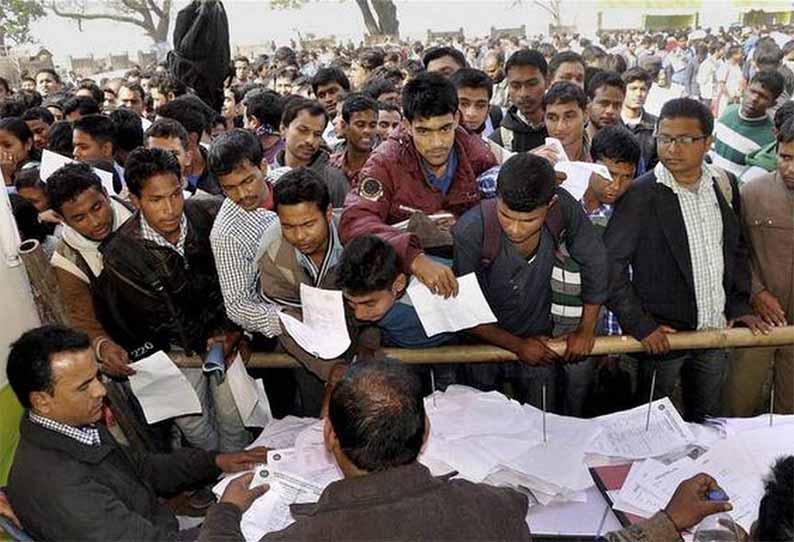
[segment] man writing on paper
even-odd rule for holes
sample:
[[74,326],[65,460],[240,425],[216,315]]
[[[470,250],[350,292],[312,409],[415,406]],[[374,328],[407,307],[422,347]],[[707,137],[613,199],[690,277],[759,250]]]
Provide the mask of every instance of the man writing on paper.
[[20,441],[9,476],[8,497],[23,527],[36,540],[48,542],[61,540],[151,542],[196,539],[198,532],[179,532],[176,517],[159,499],[215,480],[223,472],[240,472],[266,460],[266,449],[258,448],[246,452],[225,454],[183,447],[171,454],[144,454],[130,448],[122,448],[104,426],[100,424],[105,388],[98,378],[98,367],[88,336],[73,329],[57,326],[44,326],[24,333],[11,347],[7,366],[8,380],[18,400],[26,410],[20,425]]
[[[408,368],[394,361],[354,364],[333,389],[324,429],[324,440],[345,478],[331,484],[323,491],[317,504],[294,504],[290,510],[296,522],[285,530],[265,535],[261,541],[419,540],[426,541],[472,540],[529,541],[530,535],[526,522],[527,498],[514,490],[450,479],[450,476],[434,477],[416,460],[430,432],[420,383]],[[240,528],[241,514],[258,494],[247,489],[249,480],[237,479],[229,485],[220,502],[207,513],[200,542],[240,542],[244,540]]]
[[[466,364],[473,385],[487,391],[498,389],[506,380],[513,381],[518,399],[540,406],[544,384],[553,405],[555,363],[576,361],[588,355],[592,349],[601,305],[607,298],[607,278],[606,257],[603,244],[578,203],[565,190],[556,188],[554,169],[546,159],[530,154],[519,154],[509,159],[501,168],[497,184],[497,198],[483,203],[462,217],[454,230],[455,256],[454,268],[458,277],[475,271],[484,294],[499,323],[480,325],[469,332],[476,337],[514,352],[522,361],[510,364]],[[552,292],[551,285],[555,254],[563,237],[570,255],[581,265],[581,295],[584,304],[578,326],[567,337],[567,349],[564,357],[557,356],[546,344],[554,326],[551,316]]]

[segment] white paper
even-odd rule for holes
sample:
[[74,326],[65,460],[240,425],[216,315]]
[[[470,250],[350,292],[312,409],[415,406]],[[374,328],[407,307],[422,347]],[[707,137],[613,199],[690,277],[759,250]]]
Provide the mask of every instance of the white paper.
[[602,177],[611,181],[612,178],[607,167],[602,164],[581,162],[564,161],[566,162],[558,162],[554,167],[555,171],[566,173],[566,179],[560,186],[566,190],[578,201],[581,199],[589,186],[591,175],[595,173]]
[[545,146],[549,147],[556,151],[558,155],[557,163],[562,162],[566,162],[570,160],[560,140],[555,138],[547,137],[545,140]]
[[433,294],[424,284],[417,280],[412,280],[407,292],[421,322],[426,334],[431,337],[444,332],[454,332],[474,327],[481,324],[492,323],[498,321],[484,297],[474,272],[458,278],[459,291],[457,296],[446,298],[442,296]]
[[[0,204],[3,208],[0,214],[0,247],[4,261],[10,267],[17,267],[21,261],[18,254],[18,250],[21,240],[8,194],[8,187],[6,187],[2,171],[0,171],[0,186],[2,186],[2,195],[0,195]],[[5,371],[3,371],[3,376],[0,377],[0,383],[5,382]]]
[[282,312],[279,313],[279,317],[289,335],[306,351],[322,359],[333,359],[339,357],[347,350],[351,343],[346,324],[342,295],[341,291],[319,289],[301,283],[300,290],[303,322]]
[[[39,175],[42,182],[46,183],[49,178],[56,170],[65,165],[76,161],[57,153],[45,149],[42,153],[42,158],[39,168]],[[111,173],[94,167],[93,170],[96,173],[107,193],[111,195],[116,193],[113,184],[113,174]]]
[[592,487],[586,491],[586,502],[557,503],[544,506],[535,506],[529,508],[526,520],[531,532],[535,535],[558,535],[601,536],[609,532],[620,530],[622,526],[604,498],[596,487]]
[[277,449],[290,448],[294,447],[297,436],[305,429],[318,421],[314,418],[303,418],[292,416],[287,416],[281,419],[275,419],[266,425],[264,429],[257,438],[248,448],[264,446],[270,449]]
[[[439,212],[428,215],[428,218],[435,223],[435,222],[446,219],[454,219],[454,215],[450,213],[446,212]],[[407,219],[400,222],[391,225],[391,227],[402,230],[406,230],[411,219]]]
[[239,413],[244,425],[248,427],[265,427],[273,419],[268,398],[265,391],[262,379],[253,379],[248,372],[239,353],[235,359],[226,371],[226,378]]
[[152,424],[167,419],[185,415],[202,413],[202,407],[195,391],[187,379],[168,356],[163,351],[159,351],[129,366],[137,372],[128,377],[131,389],[141,405],[148,423]]

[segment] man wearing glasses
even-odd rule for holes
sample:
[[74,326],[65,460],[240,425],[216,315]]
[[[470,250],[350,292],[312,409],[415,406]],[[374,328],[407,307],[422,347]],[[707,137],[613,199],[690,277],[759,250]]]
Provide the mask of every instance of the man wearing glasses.
[[717,349],[670,352],[668,335],[681,331],[725,328],[740,325],[748,326],[756,333],[767,333],[769,327],[753,314],[749,303],[750,279],[746,248],[740,237],[740,225],[737,216],[740,206],[739,193],[735,177],[704,163],[704,156],[712,144],[713,118],[709,110],[697,100],[682,98],[668,101],[662,109],[656,128],[657,149],[660,161],[653,170],[639,178],[617,204],[604,236],[609,260],[609,299],[606,306],[616,315],[623,330],[642,342],[646,352],[639,356],[639,399],[645,402],[651,392],[654,398],[671,395],[680,374],[684,401],[684,418],[690,421],[701,421],[707,416],[719,415],[721,392],[727,369],[726,351]]

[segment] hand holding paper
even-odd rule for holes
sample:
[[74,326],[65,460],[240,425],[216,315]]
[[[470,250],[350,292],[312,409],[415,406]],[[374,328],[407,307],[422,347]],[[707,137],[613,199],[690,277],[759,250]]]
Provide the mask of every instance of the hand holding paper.
[[423,284],[417,280],[412,281],[407,290],[409,296],[416,310],[425,331],[429,337],[445,332],[453,332],[474,327],[481,324],[496,322],[496,318],[484,297],[474,272],[458,278],[459,291],[457,296],[446,298],[434,294]]

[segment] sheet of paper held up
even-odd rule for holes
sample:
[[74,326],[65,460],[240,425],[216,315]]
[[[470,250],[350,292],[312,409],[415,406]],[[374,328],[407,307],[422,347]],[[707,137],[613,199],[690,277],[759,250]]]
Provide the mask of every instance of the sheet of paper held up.
[[160,351],[129,365],[137,372],[129,377],[129,382],[132,390],[141,405],[146,419],[149,424],[184,415],[202,413],[202,408],[195,390],[173,362],[164,352]]
[[[42,159],[39,168],[39,175],[42,182],[46,183],[48,178],[59,168],[67,164],[75,162],[75,160],[45,149],[42,153]],[[108,194],[115,194],[113,183],[113,173],[96,168],[92,168],[97,175]]]
[[648,431],[646,425],[648,409],[646,404],[633,409],[596,418],[597,422],[602,426],[603,431],[593,442],[587,451],[593,453],[630,459],[638,459],[656,457],[685,446],[694,441],[695,437],[668,397],[653,401]]
[[226,378],[239,413],[243,422],[246,427],[265,427],[273,419],[268,398],[265,392],[262,379],[254,379],[248,373],[239,353],[235,359],[226,371]]
[[425,331],[429,337],[445,332],[453,332],[474,327],[481,324],[496,322],[496,318],[484,297],[474,272],[458,278],[459,290],[457,297],[446,298],[434,294],[423,284],[417,280],[413,280],[409,286],[407,292],[416,310]]
[[303,318],[303,322],[284,313],[279,313],[279,317],[287,332],[304,350],[322,359],[333,359],[342,355],[351,344],[345,318],[342,291],[326,290],[312,287],[301,283],[300,292]]
[[582,198],[589,185],[591,174],[595,173],[602,177],[611,181],[612,178],[607,167],[601,164],[583,162],[561,161],[554,165],[555,170],[566,174],[567,178],[560,186],[567,190],[577,201]]
[[560,140],[555,138],[547,137],[545,140],[545,144],[544,146],[552,148],[558,155],[558,162],[566,162],[570,160]]

